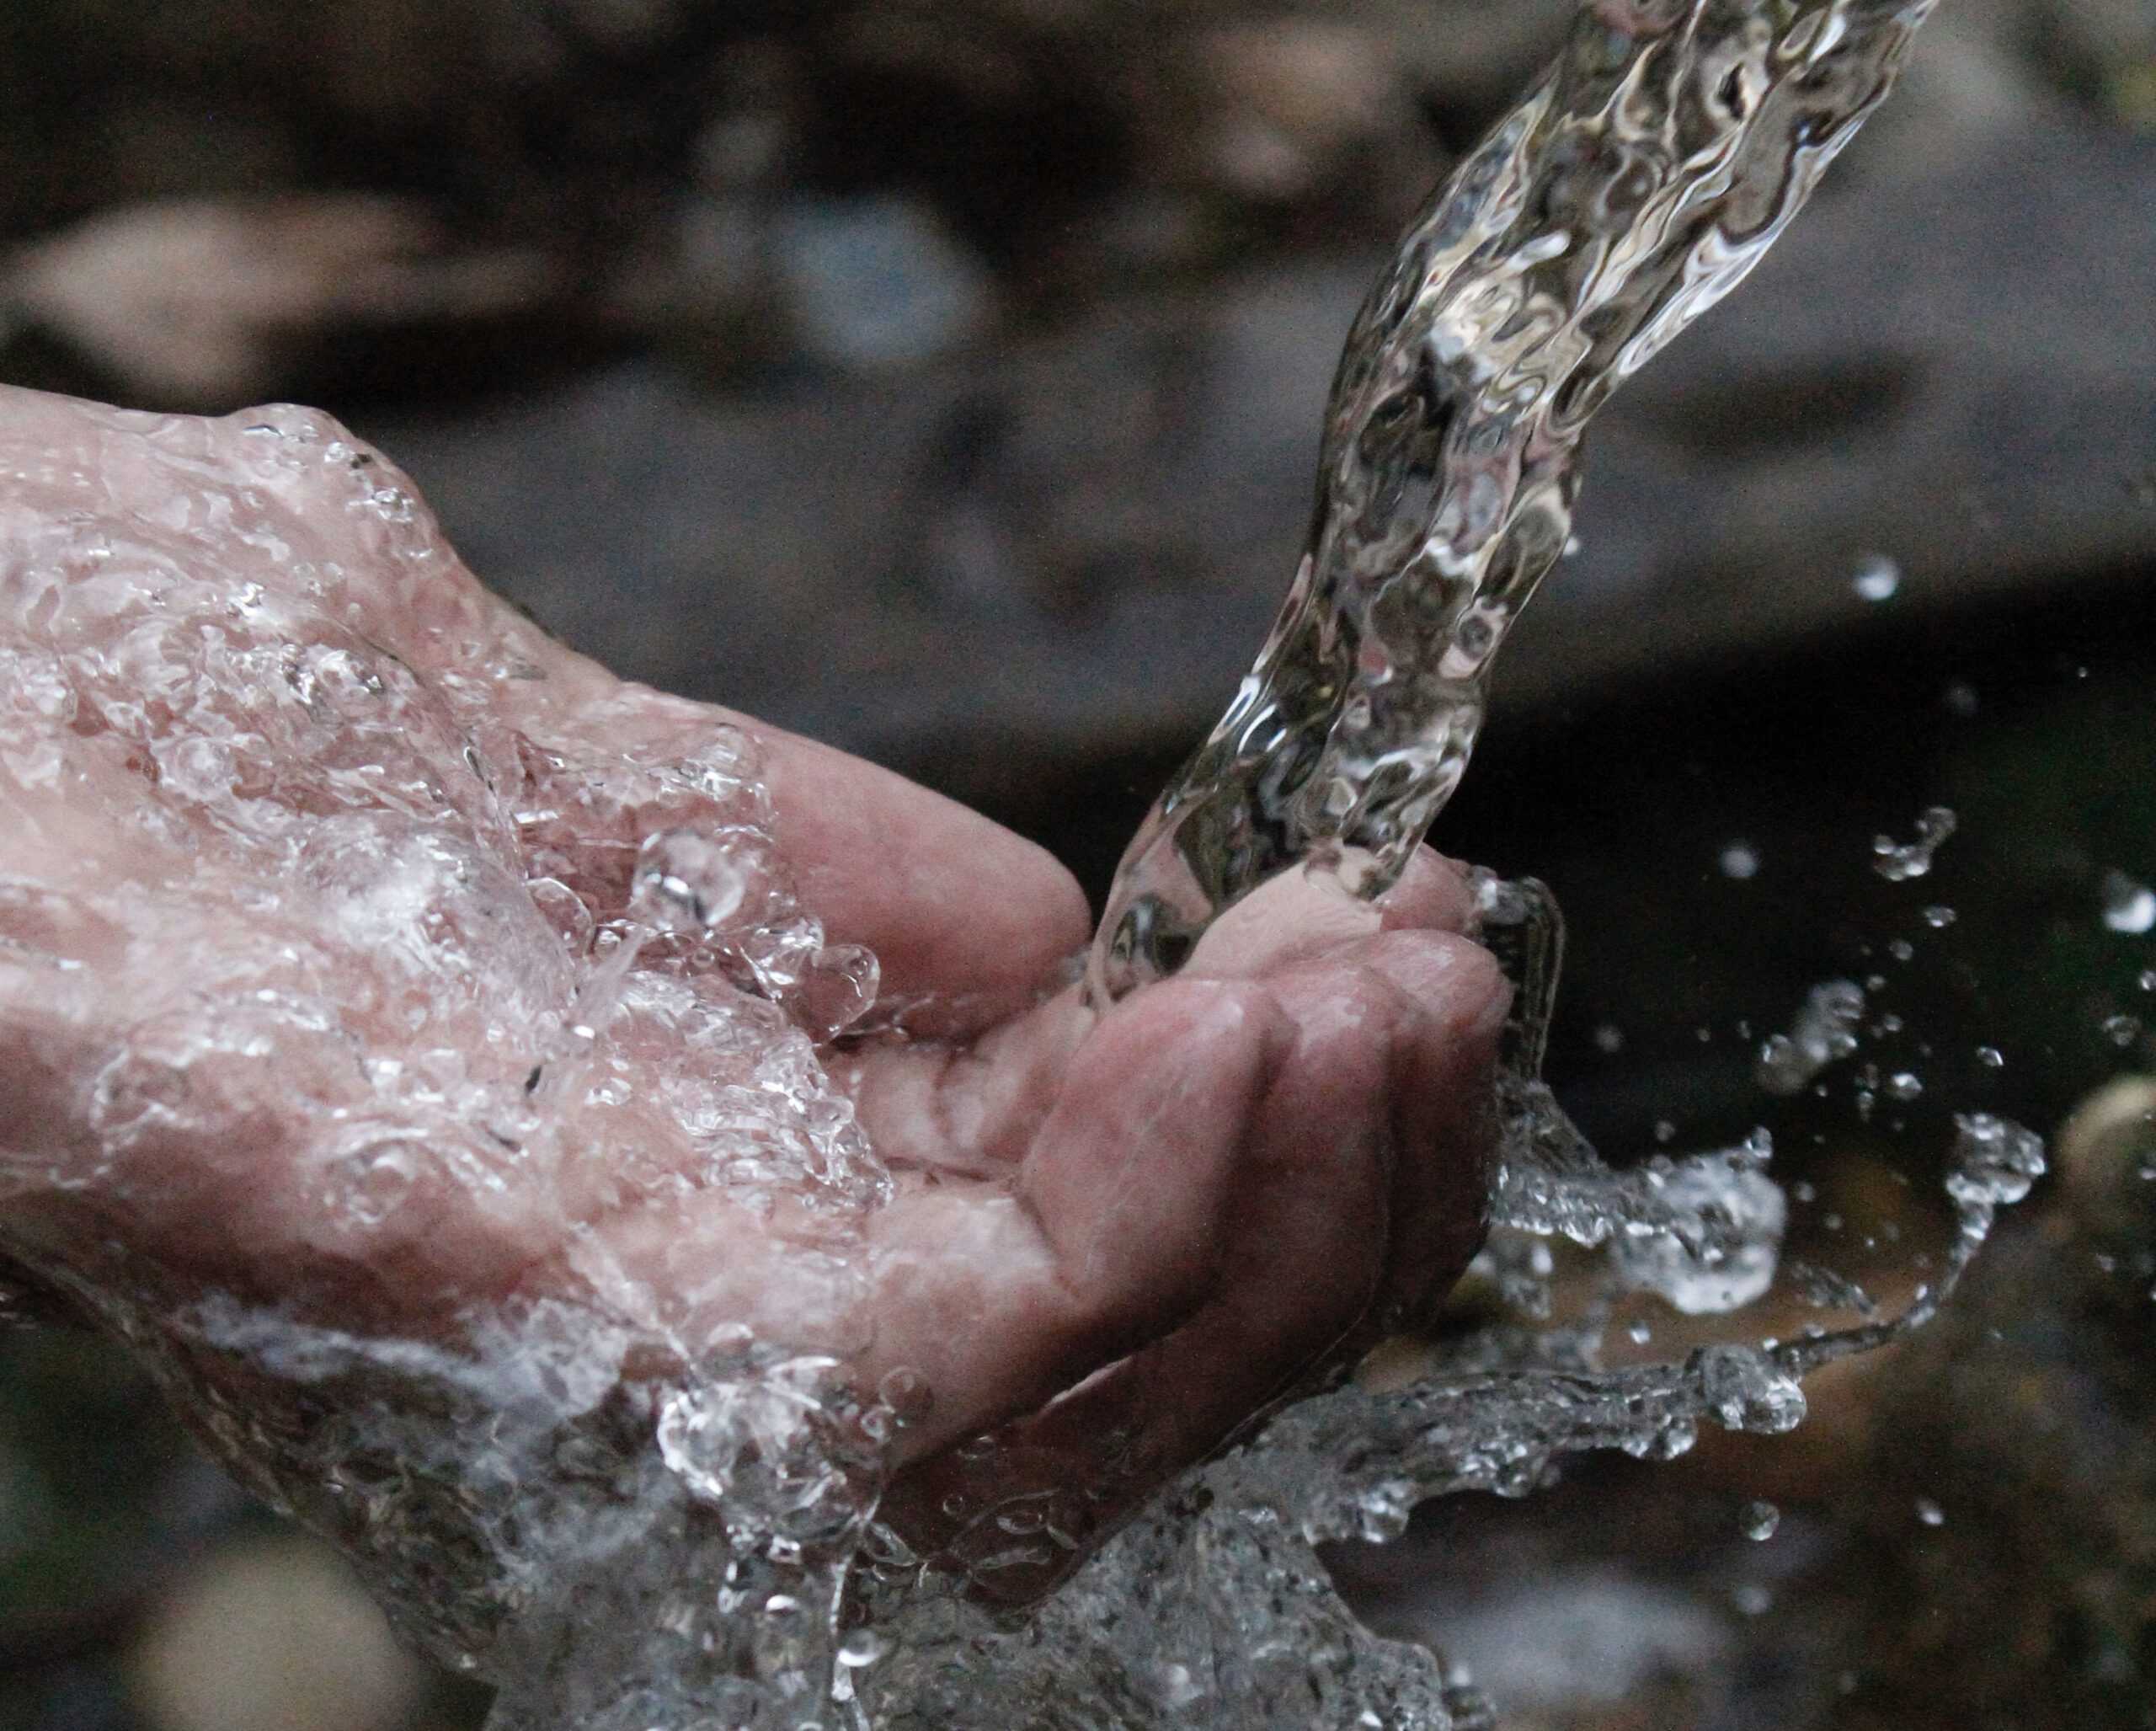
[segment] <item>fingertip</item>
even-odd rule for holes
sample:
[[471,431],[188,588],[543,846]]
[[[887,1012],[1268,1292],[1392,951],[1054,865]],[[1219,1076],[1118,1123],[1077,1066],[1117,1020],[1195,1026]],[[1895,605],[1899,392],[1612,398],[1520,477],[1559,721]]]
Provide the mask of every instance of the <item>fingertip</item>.
[[953,1038],[992,1025],[1036,1001],[1087,940],[1091,922],[1086,900],[1074,876],[1047,850],[972,810],[880,767],[777,729],[758,727],[766,776],[776,810],[778,833],[804,907],[821,919],[832,942],[863,943],[879,958],[885,994],[895,1001],[917,1000],[906,1024],[911,1031]]
[[1412,1002],[1438,1036],[1471,1048],[1495,1048],[1510,1007],[1513,989],[1493,954],[1475,941],[1451,931],[1417,929],[1388,932],[1358,947],[1355,961],[1381,974]]
[[1476,899],[1470,868],[1426,846],[1417,848],[1397,882],[1375,901],[1386,931],[1416,928],[1463,933],[1469,930],[1476,916]]
[[1383,928],[1380,911],[1349,894],[1331,872],[1293,867],[1265,883],[1219,916],[1205,932],[1184,972],[1184,977],[1247,978],[1292,968],[1371,936]]

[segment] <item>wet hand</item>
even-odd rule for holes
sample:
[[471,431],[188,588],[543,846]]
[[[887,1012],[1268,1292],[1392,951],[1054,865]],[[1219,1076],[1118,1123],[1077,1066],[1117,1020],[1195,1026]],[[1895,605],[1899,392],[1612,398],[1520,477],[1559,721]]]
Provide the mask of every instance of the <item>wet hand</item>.
[[[744,719],[616,681],[487,596],[443,544],[399,476],[328,425],[296,411],[163,422],[13,392],[0,393],[0,1246],[77,1297],[221,1291],[376,1337],[443,1337],[487,1309],[550,1296],[636,1315],[679,1342],[751,1336],[835,1358],[863,1390],[926,1385],[898,1435],[893,1519],[925,1547],[967,1557],[982,1513],[1011,1497],[1065,1497],[1057,1529],[1082,1547],[1157,1483],[1358,1340],[1429,1312],[1477,1245],[1502,980],[1464,935],[1470,902],[1456,873],[1429,856],[1376,908],[1299,875],[1274,884],[1218,925],[1183,974],[1097,1017],[1069,983],[1088,924],[1077,886],[1044,852],[876,767]],[[839,985],[870,983],[846,946],[875,954],[874,1002],[828,1018],[774,991],[721,941],[620,946],[652,836],[729,829],[815,922]],[[782,1070],[816,1114],[819,1149],[851,1147],[848,1108],[890,1174],[888,1199],[835,1210],[724,1155],[723,1078],[754,1092]],[[618,965],[597,1028],[582,1026],[611,943]]]

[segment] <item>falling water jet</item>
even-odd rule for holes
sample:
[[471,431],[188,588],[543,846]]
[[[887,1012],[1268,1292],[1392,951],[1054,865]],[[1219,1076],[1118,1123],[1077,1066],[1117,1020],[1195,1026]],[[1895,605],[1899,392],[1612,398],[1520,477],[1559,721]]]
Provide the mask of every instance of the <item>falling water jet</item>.
[[1268,641],[1223,719],[1155,805],[1122,860],[1089,963],[1089,989],[1102,1002],[1176,970],[1214,918],[1269,878],[1299,864],[1330,869],[1357,895],[1377,895],[1396,881],[1460,781],[1483,720],[1491,668],[1513,622],[1568,546],[1582,435],[1612,391],[1743,279],[1797,214],[1824,170],[1892,88],[1929,0],[1587,0],[1557,64],[1460,167],[1414,225],[1353,325],[1326,414],[1312,536]]

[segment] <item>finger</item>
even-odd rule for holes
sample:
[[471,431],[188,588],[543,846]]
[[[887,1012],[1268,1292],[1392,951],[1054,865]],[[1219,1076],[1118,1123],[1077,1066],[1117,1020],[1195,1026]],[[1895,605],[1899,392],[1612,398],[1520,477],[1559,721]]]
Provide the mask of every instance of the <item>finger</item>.
[[905,1441],[914,1457],[1039,1405],[1105,1363],[1172,1330],[1212,1288],[1230,1183],[1283,1034],[1267,995],[1249,986],[1172,981],[1104,1020],[1075,1059],[1064,1098],[1044,1125],[1014,1185],[934,1185],[899,1197],[873,1225],[874,1306],[883,1327],[863,1367],[871,1376],[902,1366],[922,1374],[936,1397],[933,1414]]
[[963,1039],[1030,1007],[1065,980],[1090,930],[1086,901],[1075,879],[1044,850],[964,807],[874,764],[731,712],[615,681],[600,669],[552,644],[525,651],[548,668],[548,679],[502,691],[500,715],[533,735],[647,757],[693,753],[698,736],[721,729],[748,736],[755,769],[770,796],[775,840],[800,905],[822,923],[828,943],[867,946],[880,963],[878,1007],[915,1037]]
[[1474,926],[1477,900],[1469,867],[1426,846],[1417,848],[1398,881],[1375,901],[1386,930],[1424,929],[1465,933]]
[[829,1074],[854,1099],[858,1119],[881,1157],[894,1167],[927,1168],[975,1176],[1005,1173],[1027,1154],[1065,1086],[1065,1071],[1097,1018],[1075,986],[1005,1023],[969,1044],[929,1041],[867,1044],[830,1057]]
[[1442,1299],[1481,1244],[1495,1135],[1495,1079],[1498,1048],[1511,990],[1494,958],[1478,945],[1452,933],[1404,930],[1386,933],[1357,948],[1352,959],[1388,980],[1401,1000],[1403,1034],[1393,1054],[1393,1139],[1396,1150],[1390,1252],[1385,1280],[1371,1316],[1374,1327],[1409,1327]]
[[1415,928],[1465,932],[1474,914],[1473,895],[1464,870],[1428,848],[1418,849],[1398,883],[1374,902],[1361,901],[1345,890],[1336,876],[1321,869],[1291,868],[1223,912],[1202,938],[1186,971],[1208,977],[1249,977],[1318,959],[1384,931]]
[[[1337,966],[1302,970],[1273,983],[1273,996],[1292,1031],[1229,1181],[1233,1210],[1213,1295],[1182,1328],[1129,1355],[1004,1434],[990,1456],[954,1451],[926,1462],[895,1488],[887,1509],[913,1543],[969,1568],[994,1595],[1020,1603],[1049,1588],[1086,1546],[1163,1477],[1217,1446],[1246,1418],[1294,1386],[1297,1377],[1353,1327],[1378,1288],[1388,1205],[1386,1081],[1401,1017],[1400,995],[1380,975]],[[1039,1540],[1016,1545],[996,1518],[1016,1501],[1046,1515]]]
[[909,1033],[958,1038],[996,1023],[1032,1005],[1057,984],[1063,966],[1083,948],[1090,927],[1086,902],[1074,878],[1046,851],[951,800],[867,761],[777,730],[758,728],[782,850],[792,867],[802,904],[822,921],[831,942],[866,944],[878,955],[885,998],[915,1002],[905,1018]]

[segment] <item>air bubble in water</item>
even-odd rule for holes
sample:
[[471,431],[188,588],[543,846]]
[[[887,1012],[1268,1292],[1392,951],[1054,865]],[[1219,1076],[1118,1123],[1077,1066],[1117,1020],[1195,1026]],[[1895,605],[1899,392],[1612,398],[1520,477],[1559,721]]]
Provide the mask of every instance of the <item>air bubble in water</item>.
[[1922,917],[1925,924],[1934,929],[1943,929],[1953,924],[1957,917],[1956,910],[1950,906],[1934,905],[1923,910]]
[[1739,1525],[1744,1537],[1756,1542],[1763,1542],[1771,1538],[1778,1530],[1780,1520],[1780,1511],[1772,1501],[1759,1499],[1747,1504],[1740,1513]]
[[2136,935],[2145,934],[2156,928],[2156,890],[2116,869],[2107,871],[2102,883],[2103,919],[2106,927],[2114,932]]
[[2121,1013],[2109,1017],[2103,1023],[2103,1031],[2113,1044],[2121,1048],[2130,1047],[2141,1034],[2143,1024],[2139,1018],[2130,1014]]
[[1883,554],[1871,553],[1860,559],[1851,580],[1852,586],[1858,596],[1869,602],[1881,602],[1892,598],[1899,589],[1902,580],[1901,569],[1895,561]]
[[1937,1502],[1928,1497],[1916,1499],[1914,1511],[1920,1523],[1928,1527],[1936,1528],[1944,1525],[1945,1520],[1945,1511]]
[[2003,1068],[2004,1064],[2004,1055],[1998,1048],[1988,1044],[1977,1047],[1975,1055],[1977,1062],[1985,1068],[1995,1070]]
[[1956,831],[1956,815],[1945,806],[1931,806],[1919,815],[1917,840],[1908,843],[1897,843],[1890,836],[1880,835],[1873,843],[1874,870],[1889,881],[1898,882],[1924,877],[1931,871],[1936,849]]
[[1757,850],[1748,842],[1737,841],[1726,845],[1719,855],[1720,869],[1726,877],[1738,881],[1748,880],[1755,877],[1760,868],[1761,860]]

